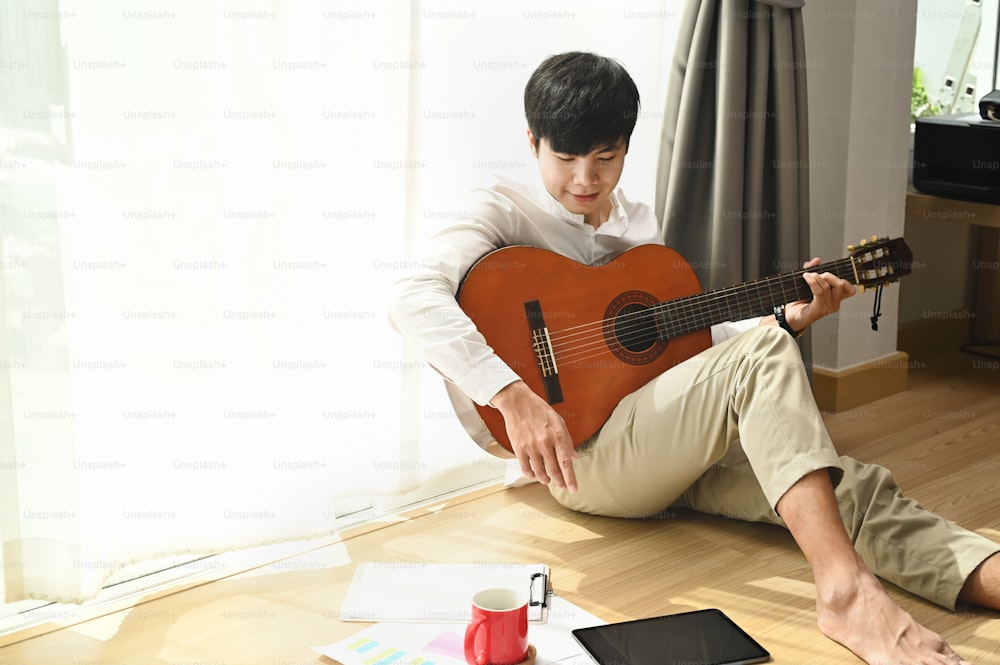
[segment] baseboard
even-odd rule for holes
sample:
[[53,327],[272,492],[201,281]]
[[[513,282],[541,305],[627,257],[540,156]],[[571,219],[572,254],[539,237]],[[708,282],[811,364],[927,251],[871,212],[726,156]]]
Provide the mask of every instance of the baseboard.
[[842,370],[813,367],[813,390],[816,401],[822,411],[835,413],[847,410],[905,390],[912,358],[923,359],[945,351],[957,349],[972,339],[975,312],[969,309],[960,309],[932,318],[901,324],[898,329],[897,344],[899,351],[887,357]]
[[836,413],[857,407],[905,390],[907,385],[909,364],[909,357],[907,353],[899,351],[889,356],[841,370],[813,366],[813,391],[815,399],[821,411]]

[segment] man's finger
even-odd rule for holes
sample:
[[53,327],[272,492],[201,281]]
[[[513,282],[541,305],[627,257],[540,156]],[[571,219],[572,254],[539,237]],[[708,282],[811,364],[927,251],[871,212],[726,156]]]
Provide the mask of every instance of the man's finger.
[[554,451],[560,472],[561,487],[563,487],[572,493],[576,491],[577,485],[575,474],[573,467],[573,460],[577,457],[575,449],[567,433],[556,443]]
[[570,493],[575,493],[578,487],[574,469],[573,468],[573,458],[571,457],[564,456],[560,458],[560,463],[563,477],[565,481],[566,487]]
[[520,467],[522,475],[528,478],[536,478],[529,458],[525,455],[518,455],[518,460]]
[[542,485],[548,485],[552,480],[551,475],[549,472],[549,465],[544,456],[540,456],[532,458],[533,475]]
[[565,489],[566,485],[563,475],[563,470],[559,460],[556,455],[554,450],[546,450],[544,454],[543,460],[547,475],[549,476],[550,481],[560,488]]
[[827,291],[827,284],[820,276],[813,273],[804,273],[803,277],[807,282],[814,296],[821,296],[826,289]]

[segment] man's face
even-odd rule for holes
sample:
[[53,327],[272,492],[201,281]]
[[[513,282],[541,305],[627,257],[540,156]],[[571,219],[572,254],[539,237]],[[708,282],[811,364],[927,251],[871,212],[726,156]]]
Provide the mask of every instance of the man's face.
[[624,166],[624,158],[627,151],[623,138],[613,144],[602,146],[585,155],[572,155],[553,152],[546,138],[536,141],[529,130],[529,143],[538,160],[542,180],[546,190],[570,212],[583,215],[587,223],[597,226],[606,219],[610,208],[609,197],[619,182]]

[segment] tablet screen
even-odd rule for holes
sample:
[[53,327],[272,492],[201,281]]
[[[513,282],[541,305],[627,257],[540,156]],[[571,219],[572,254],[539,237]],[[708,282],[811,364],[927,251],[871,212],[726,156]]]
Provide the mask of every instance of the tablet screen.
[[695,663],[702,665],[742,665],[769,660],[770,654],[722,612],[715,608],[658,617],[577,629],[572,631],[573,635],[599,665],[677,665]]

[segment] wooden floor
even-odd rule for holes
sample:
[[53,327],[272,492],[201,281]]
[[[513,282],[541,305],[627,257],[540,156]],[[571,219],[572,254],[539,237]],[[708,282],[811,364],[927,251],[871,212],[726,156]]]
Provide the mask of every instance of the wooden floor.
[[[357,561],[548,562],[552,567],[555,592],[606,620],[612,621],[719,606],[770,649],[775,663],[802,665],[850,664],[859,660],[816,630],[811,574],[788,534],[781,529],[682,512],[652,521],[619,520],[572,513],[555,504],[541,486],[487,492],[433,505],[389,526],[360,535],[345,534],[341,542],[277,564],[163,597],[130,609],[0,648],[0,663],[34,665],[80,663],[166,665],[305,664],[330,663],[309,648],[345,637],[366,625],[338,622],[336,615]],[[995,539],[1000,539],[1000,362],[968,355],[953,354],[932,358],[912,358],[908,391],[826,419],[841,452],[892,468],[905,491],[928,507]],[[980,665],[1000,664],[1000,613],[964,608],[952,613],[892,588],[893,597],[929,627],[944,634],[959,652]]]

